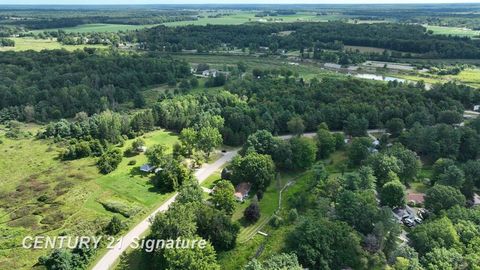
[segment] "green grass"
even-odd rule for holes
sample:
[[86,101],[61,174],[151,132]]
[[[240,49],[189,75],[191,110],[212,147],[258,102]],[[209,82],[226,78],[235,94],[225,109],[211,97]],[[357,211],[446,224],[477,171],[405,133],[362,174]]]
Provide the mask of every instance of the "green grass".
[[374,47],[358,46],[353,46],[347,45],[343,47],[346,50],[350,50],[355,51],[357,50],[361,52],[362,53],[382,53],[387,49]]
[[419,73],[411,74],[396,74],[392,75],[400,78],[412,81],[418,81],[422,80],[427,83],[431,84],[440,83],[445,83],[451,81],[453,81],[471,86],[473,87],[480,88],[480,69],[466,69],[461,72],[457,75],[444,75],[444,76],[429,74],[417,74]]
[[474,38],[474,37],[478,38],[480,35],[480,31],[478,31],[470,29],[454,27],[433,26],[426,26],[428,30],[432,30],[434,34],[443,35],[450,35],[468,37]]
[[[51,140],[37,140],[32,137],[23,139],[13,140],[1,136],[0,153],[0,179],[2,179],[2,188],[0,192],[0,269],[30,269],[36,262],[38,257],[45,254],[47,250],[28,250],[21,248],[21,241],[24,236],[38,234],[55,236],[64,233],[71,235],[90,235],[102,228],[114,213],[107,210],[99,202],[116,202],[128,208],[141,210],[135,216],[127,220],[127,224],[134,225],[171,195],[161,194],[150,184],[148,176],[139,173],[138,167],[147,161],[144,154],[124,159],[115,171],[107,175],[100,175],[95,165],[95,159],[91,158],[69,161],[58,161],[58,148]],[[159,130],[148,133],[143,136],[147,146],[162,143],[170,147],[177,141],[177,136],[168,132]],[[35,134],[39,127],[32,125],[21,128]],[[49,199],[45,204],[36,199],[45,194]],[[133,140],[127,140],[122,150],[130,146]],[[127,165],[130,160],[137,160],[136,166]]]
[[[257,258],[261,260],[266,258],[273,254],[281,252],[285,249],[285,243],[289,232],[294,228],[295,224],[286,222],[278,228],[274,228],[267,223],[261,230],[267,233],[268,237],[257,234],[250,235],[248,241],[244,241],[249,232],[254,232],[266,217],[265,216],[273,213],[278,206],[278,192],[269,192],[267,191],[260,203],[260,208],[262,212],[262,218],[253,225],[247,226],[242,228],[238,237],[236,246],[233,250],[218,253],[218,260],[223,270],[231,270],[238,269],[247,263],[258,254]],[[300,190],[305,190],[308,179],[308,176],[302,176],[296,180],[295,184],[287,188],[283,193],[282,205],[283,213],[288,210],[288,198],[295,195]],[[299,175],[292,173],[290,174],[281,174],[280,183],[272,183],[267,190],[274,191],[278,190],[276,186],[283,186],[289,180]],[[236,209],[233,219],[238,219],[243,210],[249,204],[245,203]]]
[[220,180],[221,180],[221,173],[222,172],[218,171],[209,176],[206,180],[202,182],[201,186],[208,188],[213,188],[216,182]]
[[31,31],[34,33],[40,33],[46,31],[51,31],[62,30],[69,33],[73,32],[76,33],[100,32],[113,32],[124,31],[135,30],[152,27],[157,25],[137,25],[115,24],[109,24],[98,23],[94,24],[84,24],[73,27],[68,27],[56,29],[44,29]]
[[101,45],[64,45],[58,42],[54,39],[45,39],[23,38],[12,38],[15,42],[15,47],[0,47],[0,51],[19,51],[32,50],[37,51],[46,50],[61,49],[65,49],[71,51],[78,49],[82,49],[86,47],[93,48],[107,48],[107,46]]
[[[313,12],[302,12],[292,15],[286,15],[270,17],[255,17],[255,12],[245,12],[239,11],[239,12],[217,18],[207,18],[212,13],[203,13],[204,17],[196,20],[179,21],[163,23],[163,25],[175,27],[175,26],[196,25],[205,25],[209,24],[216,25],[237,25],[252,22],[286,22],[309,21],[324,21],[340,19],[343,16],[335,15],[326,15],[318,16]],[[43,29],[30,31],[34,33],[40,33],[46,31],[51,31],[62,30],[66,32],[82,33],[95,32],[112,32],[138,30],[140,29],[153,27],[159,24],[136,25],[118,24],[94,23],[92,24],[84,24],[73,27],[67,27],[55,29]]]
[[206,17],[197,19],[199,20],[185,21],[181,21],[165,23],[164,25],[169,26],[199,25],[205,25],[209,24],[216,25],[237,25],[246,23],[251,22],[285,22],[308,21],[325,21],[332,20],[340,18],[340,16],[329,15],[321,16],[317,16],[312,12],[302,12],[292,15],[286,15],[270,17],[255,17],[255,13],[251,12],[239,12],[237,13],[217,18],[210,18]]
[[307,80],[314,78],[323,78],[327,77],[346,78],[345,75],[323,69],[314,64],[308,63],[303,63],[299,65],[289,65],[290,60],[271,57],[259,57],[244,55],[245,56],[227,55],[205,55],[183,54],[172,55],[174,58],[183,59],[190,63],[206,63],[213,67],[221,67],[231,65],[235,65],[239,62],[244,62],[247,66],[247,72],[251,72],[251,70],[255,68],[266,69],[275,69],[286,68],[291,70],[295,73]]

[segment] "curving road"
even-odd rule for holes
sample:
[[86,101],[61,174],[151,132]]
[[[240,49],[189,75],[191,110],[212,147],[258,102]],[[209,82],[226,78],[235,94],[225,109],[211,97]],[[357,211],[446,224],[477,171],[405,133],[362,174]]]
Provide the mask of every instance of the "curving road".
[[[125,235],[123,236],[121,241],[116,243],[95,265],[91,270],[106,270],[110,269],[121,255],[135,240],[140,238],[149,228],[151,223],[150,222],[157,213],[166,211],[175,200],[178,194],[176,193],[153,212],[148,217],[143,220]],[[225,152],[222,157],[221,157],[213,163],[205,165],[194,173],[200,184],[225,164],[231,161],[237,154],[238,150]]]

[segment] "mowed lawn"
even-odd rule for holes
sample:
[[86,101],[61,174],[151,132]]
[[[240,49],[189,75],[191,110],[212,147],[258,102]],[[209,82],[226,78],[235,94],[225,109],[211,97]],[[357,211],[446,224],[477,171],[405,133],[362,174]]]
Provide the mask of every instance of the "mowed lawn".
[[[140,174],[137,168],[147,161],[144,153],[133,157],[126,157],[115,171],[107,175],[100,174],[95,164],[95,158],[87,158],[70,161],[58,161],[59,148],[50,140],[38,140],[32,137],[14,140],[5,138],[0,131],[0,178],[2,182],[0,193],[0,269],[31,269],[39,257],[46,254],[48,250],[28,250],[21,247],[23,237],[37,234],[56,236],[60,234],[73,235],[91,235],[102,228],[113,215],[120,216],[131,226],[143,218],[153,209],[171,195],[160,193],[151,186],[149,176]],[[177,140],[176,135],[162,130],[147,133],[143,136],[148,148],[155,144],[164,144],[170,148]],[[127,219],[119,214],[107,210],[101,203],[116,205],[133,211],[134,215]],[[130,146],[133,140],[128,140],[122,148],[125,149]],[[135,165],[127,165],[132,159],[137,161]],[[39,127],[30,129],[33,136]]]
[[432,30],[434,34],[444,35],[448,35],[461,36],[474,38],[475,36],[476,38],[480,37],[480,31],[472,30],[472,29],[453,27],[433,26],[426,26],[427,30]]
[[93,48],[107,48],[107,46],[101,45],[92,45],[88,44],[82,45],[64,45],[58,42],[54,39],[46,39],[24,38],[12,38],[15,42],[15,47],[0,47],[0,51],[21,51],[32,50],[37,51],[46,50],[61,49],[65,49],[71,51],[78,49],[82,49],[86,47]]
[[480,88],[480,69],[467,69],[462,71],[457,75],[442,75],[444,76],[428,74],[421,76],[422,75],[406,74],[391,74],[394,76],[408,80],[413,81],[419,81],[423,80],[425,82],[430,84],[441,83],[445,83],[450,81],[454,81],[460,83],[473,87]]

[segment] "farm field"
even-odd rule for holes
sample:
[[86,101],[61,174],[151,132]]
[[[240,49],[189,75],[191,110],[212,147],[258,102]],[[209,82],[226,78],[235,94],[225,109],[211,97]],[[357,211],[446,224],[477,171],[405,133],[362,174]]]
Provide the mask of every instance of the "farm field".
[[171,26],[194,25],[205,25],[209,24],[228,25],[236,25],[245,23],[250,22],[285,22],[308,21],[326,21],[331,20],[338,19],[341,17],[339,16],[330,15],[316,16],[315,13],[303,12],[292,15],[285,15],[270,17],[255,17],[256,13],[250,12],[241,12],[234,14],[225,16],[217,18],[199,18],[198,20],[190,21],[181,21],[165,23],[164,25]]
[[201,63],[207,63],[213,68],[217,68],[222,69],[229,66],[235,66],[237,63],[242,62],[246,64],[249,72],[250,71],[255,68],[264,69],[274,69],[287,68],[305,79],[320,78],[328,76],[329,77],[336,77],[340,78],[345,77],[344,75],[323,69],[319,66],[312,63],[305,63],[294,65],[287,59],[268,57],[242,56],[211,55],[201,55],[177,54],[172,57],[186,60],[187,62],[196,64]]
[[[143,154],[132,157],[125,157],[117,169],[109,175],[102,175],[98,173],[94,157],[71,161],[58,161],[59,148],[50,140],[38,140],[33,137],[12,140],[1,136],[0,152],[11,157],[0,161],[0,176],[2,183],[0,213],[0,269],[19,269],[30,268],[36,263],[39,256],[46,254],[47,250],[28,250],[21,247],[23,236],[40,234],[56,236],[61,234],[80,235],[90,235],[101,229],[113,214],[120,216],[129,224],[135,224],[158,205],[168,198],[170,194],[162,194],[155,190],[149,182],[149,177],[140,173],[138,167],[147,161]],[[160,130],[145,134],[143,138],[148,146],[161,143],[170,147],[178,139],[174,134]],[[40,127],[36,126],[23,127],[34,135]],[[128,140],[122,150],[130,146],[132,140]],[[136,160],[136,165],[127,165],[132,160]],[[110,207],[118,210],[106,210]]]
[[356,51],[357,50],[363,53],[382,53],[386,50],[383,48],[371,47],[359,46],[355,46],[345,45],[344,48],[346,50]]
[[446,75],[442,76],[429,74],[424,75],[402,74],[395,74],[394,76],[404,79],[412,81],[420,81],[422,80],[427,83],[432,84],[439,83],[443,83],[451,81],[456,81],[456,82],[468,85],[472,87],[480,88],[480,69],[467,69],[456,75]]
[[31,32],[38,33],[46,31],[51,31],[62,30],[66,32],[84,33],[91,32],[113,32],[133,30],[141,29],[156,26],[154,25],[138,25],[116,24],[106,24],[99,23],[95,24],[86,24],[80,25],[73,27],[68,27],[56,29],[49,29],[35,30]]
[[107,48],[107,46],[101,45],[64,45],[52,39],[45,39],[23,38],[12,38],[15,42],[15,47],[0,47],[0,51],[21,51],[32,50],[37,51],[46,50],[61,49],[65,49],[71,51],[78,49],[83,49],[84,47],[95,48]]
[[[199,18],[198,20],[182,21],[169,22],[162,24],[168,26],[200,25],[214,24],[221,25],[236,25],[251,22],[286,22],[309,21],[325,21],[339,19],[342,17],[338,15],[328,15],[316,16],[315,13],[303,12],[292,15],[286,15],[270,17],[255,17],[256,13],[250,12],[239,12],[237,13],[217,18],[208,18],[206,13],[204,18]],[[84,33],[93,32],[113,32],[135,30],[157,26],[157,24],[136,25],[120,24],[113,24],[95,23],[93,24],[84,24],[73,27],[69,27],[54,29],[43,29],[30,31],[34,33],[40,33],[46,31],[51,31],[62,30],[66,32]]]
[[432,30],[434,34],[445,35],[451,35],[469,37],[474,38],[478,38],[480,35],[480,31],[476,31],[471,29],[452,27],[434,26],[426,26],[428,30]]

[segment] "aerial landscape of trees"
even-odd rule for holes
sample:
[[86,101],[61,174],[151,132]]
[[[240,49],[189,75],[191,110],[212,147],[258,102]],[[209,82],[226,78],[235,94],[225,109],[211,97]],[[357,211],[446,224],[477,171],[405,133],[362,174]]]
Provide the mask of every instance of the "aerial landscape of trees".
[[[0,111],[0,175],[6,184],[0,192],[0,236],[0,268],[62,270],[87,269],[105,253],[107,243],[102,240],[99,251],[90,248],[56,249],[19,251],[21,245],[14,242],[28,233],[67,236],[81,234],[119,238],[142,221],[150,222],[150,229],[143,232],[147,240],[187,239],[206,242],[205,248],[181,249],[160,248],[129,250],[118,259],[117,269],[179,269],[194,270],[217,269],[391,269],[396,270],[477,269],[480,264],[480,211],[477,206],[480,187],[480,122],[480,90],[474,84],[462,84],[475,74],[458,79],[465,70],[474,69],[480,56],[480,40],[468,36],[434,34],[427,23],[470,27],[478,19],[461,5],[440,7],[398,7],[409,14],[393,14],[387,7],[328,7],[314,12],[298,7],[271,9],[248,6],[222,10],[216,7],[164,10],[154,6],[147,9],[56,10],[0,10]],[[373,81],[354,77],[368,67],[357,64],[376,59],[405,60],[412,65],[398,64],[423,79]],[[6,51],[25,36],[42,41],[48,40],[66,45],[107,44],[112,47],[79,49]],[[139,25],[150,24],[137,30],[110,32],[77,32],[61,28],[93,23]],[[207,19],[237,19],[242,15],[249,21],[241,24],[203,23]],[[384,62],[372,69],[384,78],[389,63]],[[174,26],[162,24],[187,20],[197,23]],[[325,62],[337,64],[339,71],[325,70]],[[452,76],[443,81],[434,81],[435,76]],[[368,47],[370,52],[347,48]],[[296,19],[308,13],[311,19]],[[337,19],[316,20],[325,16]]]
[[[325,44],[337,42],[347,45],[376,47],[410,53],[424,54],[429,57],[456,58],[471,58],[478,59],[480,55],[480,46],[478,42],[467,38],[430,35],[423,26],[402,24],[354,24],[334,22],[326,23],[289,23],[238,25],[226,25],[188,26],[172,28],[164,26],[160,26],[145,30],[138,34],[138,40],[148,49],[175,52],[194,49],[203,51],[217,48],[224,44],[238,48],[248,48],[256,52],[261,47],[267,47],[272,53],[276,53],[276,49],[299,50],[310,50],[325,49]],[[286,32],[290,34],[284,35],[278,34]]]

